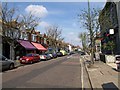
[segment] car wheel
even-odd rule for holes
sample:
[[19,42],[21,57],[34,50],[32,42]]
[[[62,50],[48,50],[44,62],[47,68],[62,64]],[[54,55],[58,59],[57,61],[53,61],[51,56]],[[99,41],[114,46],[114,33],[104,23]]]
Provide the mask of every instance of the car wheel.
[[10,70],[14,68],[14,64],[10,64],[9,68]]
[[32,62],[34,61],[30,61],[30,64],[34,63]]

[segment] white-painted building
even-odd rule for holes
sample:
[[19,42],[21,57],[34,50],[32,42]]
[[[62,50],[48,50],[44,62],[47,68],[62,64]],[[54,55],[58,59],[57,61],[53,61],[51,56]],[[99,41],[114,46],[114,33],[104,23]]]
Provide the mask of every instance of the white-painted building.
[[72,46],[70,45],[68,45],[70,53],[72,50]]

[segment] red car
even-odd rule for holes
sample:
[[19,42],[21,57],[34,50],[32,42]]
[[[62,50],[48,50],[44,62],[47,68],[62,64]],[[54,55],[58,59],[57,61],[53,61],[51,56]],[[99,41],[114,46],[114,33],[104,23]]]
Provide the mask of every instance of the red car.
[[31,63],[32,65],[33,62],[37,62],[40,61],[40,56],[37,54],[29,53],[31,54],[27,54],[27,55],[22,57],[21,59],[20,57],[20,63],[23,64]]

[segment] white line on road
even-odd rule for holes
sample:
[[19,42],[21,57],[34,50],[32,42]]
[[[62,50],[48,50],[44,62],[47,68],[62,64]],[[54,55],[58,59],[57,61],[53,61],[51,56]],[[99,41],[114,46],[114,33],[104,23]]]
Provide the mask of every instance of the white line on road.
[[83,79],[83,66],[81,58],[80,59],[81,71],[81,78],[82,90],[84,90],[84,86]]

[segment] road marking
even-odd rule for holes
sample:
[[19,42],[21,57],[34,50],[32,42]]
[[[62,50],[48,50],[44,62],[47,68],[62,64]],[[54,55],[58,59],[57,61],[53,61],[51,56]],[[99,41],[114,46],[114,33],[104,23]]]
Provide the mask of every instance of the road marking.
[[66,58],[71,58],[73,56],[71,55]]
[[84,86],[83,79],[83,67],[81,57],[80,59],[81,71],[81,78],[82,90],[84,90]]

